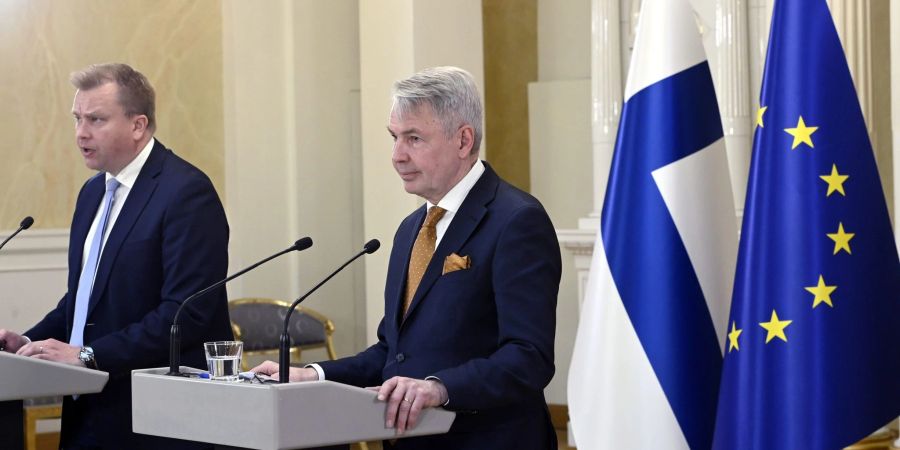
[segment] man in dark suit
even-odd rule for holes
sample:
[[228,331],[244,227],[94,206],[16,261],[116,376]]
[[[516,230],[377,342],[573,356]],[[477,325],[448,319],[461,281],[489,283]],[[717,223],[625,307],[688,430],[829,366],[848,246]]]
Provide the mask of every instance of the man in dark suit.
[[[228,227],[223,207],[208,177],[155,139],[155,94],[146,77],[124,64],[94,65],[72,75],[72,83],[77,89],[72,110],[75,120],[76,140],[87,167],[100,172],[85,183],[78,196],[70,233],[68,290],[55,309],[23,335],[0,329],[0,347],[27,356],[108,371],[111,377],[101,393],[64,398],[61,441],[62,448],[196,448],[200,444],[162,439],[132,433],[130,370],[168,365],[168,332],[177,308],[187,296],[226,276]],[[181,317],[185,365],[205,367],[202,342],[232,339],[225,289],[189,303]]]
[[[478,155],[481,138],[482,107],[472,76],[459,68],[443,67],[426,70],[394,85],[394,104],[388,128],[394,142],[392,161],[407,190],[428,202],[403,220],[394,237],[385,290],[385,314],[378,328],[378,342],[355,356],[290,370],[292,381],[325,379],[363,387],[380,385],[378,398],[387,402],[386,426],[396,427],[399,434],[414,426],[423,409],[441,406],[459,413],[448,434],[404,439],[384,444],[391,449],[554,449],[558,446],[542,391],[554,374],[555,309],[561,272],[559,245],[549,217],[536,199],[504,182]],[[265,373],[277,374],[277,365],[268,361],[255,370]]]

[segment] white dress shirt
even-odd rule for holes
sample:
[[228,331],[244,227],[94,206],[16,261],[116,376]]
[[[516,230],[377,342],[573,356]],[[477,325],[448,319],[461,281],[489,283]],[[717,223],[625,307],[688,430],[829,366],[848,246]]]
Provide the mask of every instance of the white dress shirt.
[[[146,162],[155,143],[155,139],[151,138],[150,140],[135,158],[115,176],[108,173],[105,174],[105,181],[108,182],[111,178],[115,178],[120,184],[115,193],[106,228],[101,245],[101,252],[98,256],[97,266],[98,268],[102,257],[102,250],[105,246],[106,241],[129,194],[142,168]],[[97,231],[101,217],[100,216],[103,208],[98,207],[93,221],[84,243],[83,255],[88,255],[90,251],[90,246]],[[82,267],[83,268],[87,258],[82,257]]]

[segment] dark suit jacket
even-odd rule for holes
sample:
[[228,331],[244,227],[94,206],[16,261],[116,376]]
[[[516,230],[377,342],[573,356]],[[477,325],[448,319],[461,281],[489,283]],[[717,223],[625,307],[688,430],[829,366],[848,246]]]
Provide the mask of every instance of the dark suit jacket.
[[[506,183],[486,163],[486,170],[467,196],[439,244],[414,297],[405,321],[401,318],[408,263],[412,247],[426,213],[423,205],[402,222],[394,238],[385,289],[385,315],[378,329],[379,342],[355,356],[321,364],[327,379],[359,386],[375,386],[396,375],[422,379],[434,375],[444,383],[450,396],[446,408],[459,412],[449,434],[397,440],[395,448],[450,449],[555,449],[557,444],[542,391],[554,374],[554,343],[556,303],[561,272],[560,248],[550,218],[536,199]],[[471,257],[471,268],[441,275],[444,261],[450,253]]]
[[[134,184],[104,246],[90,301],[84,334],[85,345],[93,347],[99,369],[110,373],[110,378],[102,393],[80,396],[76,402],[69,396],[63,402],[62,443],[89,430],[104,448],[171,448],[187,443],[172,443],[132,432],[130,371],[134,369],[168,366],[169,330],[176,310],[186,297],[226,276],[228,227],[222,204],[207,176],[157,141]],[[55,309],[25,334],[33,340],[52,338],[69,342],[85,240],[105,191],[105,174],[99,173],[87,181],[79,193],[70,233],[68,290]],[[179,317],[182,332],[183,364],[201,368],[207,367],[202,342],[233,339],[228,315],[226,293],[224,289],[191,301]]]

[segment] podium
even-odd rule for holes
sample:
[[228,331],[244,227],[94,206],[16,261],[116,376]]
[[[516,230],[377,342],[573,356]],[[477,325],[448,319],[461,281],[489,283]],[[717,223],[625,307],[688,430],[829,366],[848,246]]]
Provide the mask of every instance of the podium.
[[4,379],[0,386],[0,439],[0,448],[21,448],[23,428],[23,399],[35,397],[62,396],[62,395],[96,393],[102,390],[108,379],[108,373],[65,364],[47,361],[0,351],[0,373]]
[[[167,368],[132,371],[133,432],[203,442],[220,445],[268,450],[314,447],[362,441],[399,438],[394,429],[384,427],[386,403],[376,400],[377,392],[329,381],[319,381],[283,384],[258,384],[216,381],[198,378],[166,376]],[[437,408],[423,410],[415,428],[404,433],[403,437],[446,433],[455,418],[455,413]],[[197,371],[183,366],[182,372]]]
[[28,357],[21,356],[5,352],[0,352],[0,373],[4,379],[0,386],[0,401],[13,400],[21,400],[26,398],[94,393],[100,392],[106,384],[109,376],[106,372]]

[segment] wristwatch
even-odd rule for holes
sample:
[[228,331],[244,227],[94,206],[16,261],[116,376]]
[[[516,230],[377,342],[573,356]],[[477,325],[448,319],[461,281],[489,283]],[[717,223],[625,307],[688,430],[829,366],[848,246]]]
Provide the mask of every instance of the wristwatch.
[[93,348],[86,346],[81,348],[79,355],[79,359],[87,368],[92,369],[97,369],[97,366],[95,358]]

